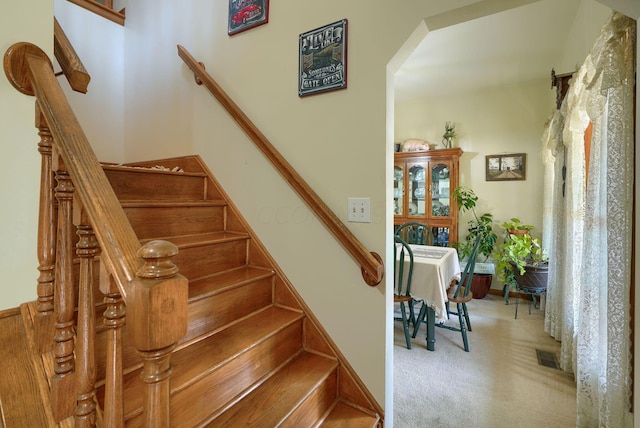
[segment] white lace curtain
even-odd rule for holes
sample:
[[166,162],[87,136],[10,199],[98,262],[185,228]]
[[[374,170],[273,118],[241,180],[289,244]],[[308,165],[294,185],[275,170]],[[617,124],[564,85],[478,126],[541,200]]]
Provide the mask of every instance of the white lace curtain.
[[[543,140],[543,159],[545,163],[545,188],[543,220],[543,238],[550,256],[550,269],[545,312],[545,330],[561,342],[560,364],[562,369],[575,374],[577,385],[577,427],[629,427],[632,420],[629,410],[631,385],[630,340],[630,308],[633,181],[634,156],[633,137],[634,111],[635,21],[615,12],[605,26],[585,62],[574,75],[562,106],[548,121]],[[591,123],[592,129],[590,151],[587,159],[584,140],[586,130]]]

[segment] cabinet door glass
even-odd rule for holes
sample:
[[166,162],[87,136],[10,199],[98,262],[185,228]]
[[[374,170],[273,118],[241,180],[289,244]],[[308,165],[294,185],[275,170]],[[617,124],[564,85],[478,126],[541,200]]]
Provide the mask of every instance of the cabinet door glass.
[[408,208],[410,216],[425,216],[425,206],[426,184],[426,174],[425,167],[421,165],[415,165],[410,167],[409,172],[408,193],[409,191],[409,204]]
[[449,227],[431,227],[434,236],[434,240],[433,245],[438,246],[449,247]]
[[399,166],[394,166],[394,189],[393,187],[394,195],[394,215],[403,215],[404,199],[404,176],[403,168]]
[[438,163],[431,166],[431,174],[432,184],[431,188],[432,200],[432,217],[448,217],[450,214],[450,199],[451,195],[450,186],[450,177],[449,179],[450,170],[449,165],[442,163]]

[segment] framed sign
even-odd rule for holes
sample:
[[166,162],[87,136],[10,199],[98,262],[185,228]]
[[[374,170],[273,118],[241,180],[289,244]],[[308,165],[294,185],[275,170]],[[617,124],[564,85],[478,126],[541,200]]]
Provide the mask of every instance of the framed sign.
[[269,0],[229,0],[228,19],[228,35],[232,35],[266,23],[268,22],[268,18]]
[[486,155],[486,181],[499,181],[522,180],[526,180],[526,153],[518,153],[514,154]]
[[345,89],[347,85],[347,20],[344,19],[299,35],[299,66],[298,89],[300,97],[311,95],[334,90]]

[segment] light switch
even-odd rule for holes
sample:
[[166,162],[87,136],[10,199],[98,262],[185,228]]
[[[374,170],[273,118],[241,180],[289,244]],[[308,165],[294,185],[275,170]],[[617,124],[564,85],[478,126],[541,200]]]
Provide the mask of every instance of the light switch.
[[370,198],[348,198],[348,222],[361,222],[370,223]]

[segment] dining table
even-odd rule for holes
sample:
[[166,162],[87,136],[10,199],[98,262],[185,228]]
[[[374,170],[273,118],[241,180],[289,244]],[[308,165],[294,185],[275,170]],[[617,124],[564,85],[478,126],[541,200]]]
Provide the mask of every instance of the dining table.
[[[415,300],[422,301],[426,308],[426,323],[427,327],[426,346],[429,351],[435,351],[435,324],[444,322],[447,318],[447,309],[446,304],[448,300],[447,292],[453,280],[460,280],[461,269],[456,249],[451,247],[431,246],[425,245],[409,244],[414,256],[414,263],[411,287],[411,294]],[[405,264],[409,263],[409,258],[405,256]]]

